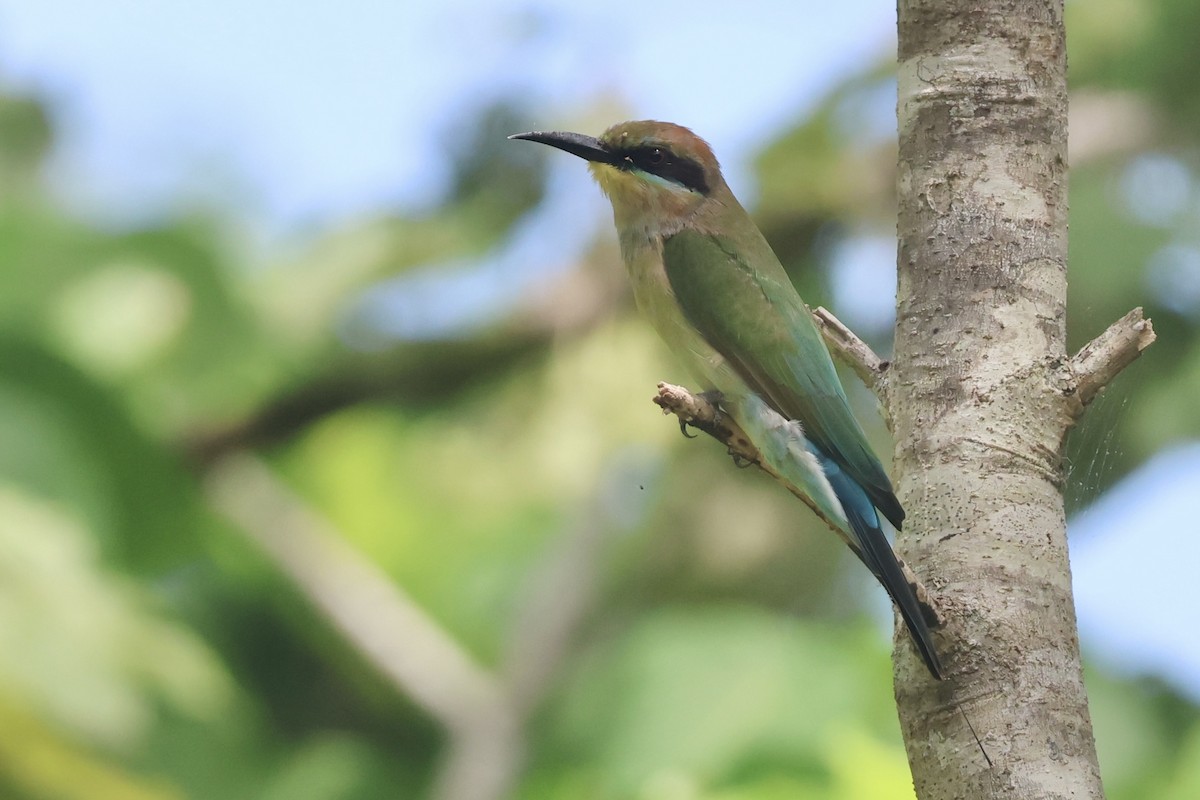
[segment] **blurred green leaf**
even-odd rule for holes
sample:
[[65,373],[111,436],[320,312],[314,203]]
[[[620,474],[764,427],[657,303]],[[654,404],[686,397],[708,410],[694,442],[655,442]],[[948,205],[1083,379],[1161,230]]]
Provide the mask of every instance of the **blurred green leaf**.
[[[747,608],[664,609],[643,617],[625,636],[593,652],[571,690],[561,723],[563,738],[580,751],[592,753],[602,780],[602,797],[656,796],[662,786],[678,784],[715,788],[729,782],[740,784],[753,775],[778,773],[829,787],[835,783],[839,755],[826,746],[831,736],[847,739],[866,752],[863,737],[888,735],[898,750],[898,729],[880,701],[887,693],[887,662],[866,636],[832,631]],[[856,769],[868,772],[885,768],[887,749],[881,745]],[[878,687],[881,697],[872,699],[869,686]],[[868,729],[846,733],[866,723]]]
[[32,342],[0,336],[0,461],[0,477],[64,504],[86,519],[89,530],[100,539],[104,556],[138,569],[158,569],[196,554],[196,499],[192,484],[172,456],[137,427],[115,394]]

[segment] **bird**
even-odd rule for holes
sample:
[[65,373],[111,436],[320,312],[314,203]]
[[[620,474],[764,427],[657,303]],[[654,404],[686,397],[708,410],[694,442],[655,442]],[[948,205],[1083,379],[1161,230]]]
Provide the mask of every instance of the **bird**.
[[830,355],[809,312],[770,245],[729,188],[710,145],[686,127],[666,122],[643,120],[618,123],[597,137],[563,131],[533,131],[508,137],[548,145],[583,159],[611,204],[622,257],[630,276],[636,304],[672,352],[751,439],[767,466],[805,495],[885,588],[898,609],[929,672],[941,681],[944,672],[920,604],[882,528],[880,514],[899,531],[906,516],[888,477],[851,410]]

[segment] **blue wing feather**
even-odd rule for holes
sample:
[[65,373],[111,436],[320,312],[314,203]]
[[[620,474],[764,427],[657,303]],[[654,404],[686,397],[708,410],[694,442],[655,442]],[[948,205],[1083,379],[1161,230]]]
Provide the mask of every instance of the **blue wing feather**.
[[896,604],[918,650],[931,673],[939,680],[943,677],[942,668],[932,638],[932,634],[912,588],[906,579],[902,569],[881,528],[874,504],[862,488],[834,462],[810,442],[810,449],[822,464],[827,478],[842,507],[853,537],[859,547],[852,548],[885,589]]

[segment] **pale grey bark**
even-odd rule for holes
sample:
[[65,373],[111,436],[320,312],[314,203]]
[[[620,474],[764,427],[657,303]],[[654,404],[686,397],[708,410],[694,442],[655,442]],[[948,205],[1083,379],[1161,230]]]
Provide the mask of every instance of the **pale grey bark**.
[[[1065,352],[1067,229],[1067,110],[1065,46],[1061,0],[899,0],[899,275],[895,359],[881,384],[894,424],[898,494],[909,515],[897,545],[947,619],[936,639],[950,678],[935,683],[907,647],[898,647],[895,680],[901,725],[919,798],[1103,798],[1080,660],[1065,536],[1062,448],[1068,430],[1094,392],[1154,339],[1149,322],[1133,312],[1073,360]],[[965,723],[968,716],[983,743],[990,765]]]

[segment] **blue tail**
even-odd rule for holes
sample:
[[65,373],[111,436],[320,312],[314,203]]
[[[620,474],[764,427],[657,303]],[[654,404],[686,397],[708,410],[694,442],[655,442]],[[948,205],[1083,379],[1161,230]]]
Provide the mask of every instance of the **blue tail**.
[[859,545],[853,550],[884,587],[898,608],[915,644],[931,674],[940,681],[943,677],[942,668],[932,639],[932,635],[913,590],[905,578],[898,561],[881,528],[877,511],[864,490],[848,475],[810,441],[808,447],[817,457],[835,494],[843,509],[853,538]]

